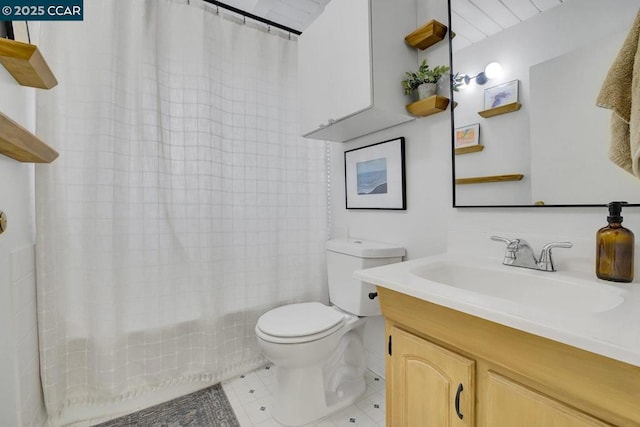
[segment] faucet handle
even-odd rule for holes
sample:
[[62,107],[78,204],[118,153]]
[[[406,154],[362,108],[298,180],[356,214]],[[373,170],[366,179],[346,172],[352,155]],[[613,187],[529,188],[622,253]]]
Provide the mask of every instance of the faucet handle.
[[556,271],[552,259],[551,252],[553,248],[572,248],[573,244],[570,242],[552,242],[545,245],[542,249],[540,257],[538,264],[539,269],[546,271]]
[[516,257],[516,253],[519,247],[520,239],[513,239],[513,240],[498,236],[494,235],[490,237],[491,240],[505,243],[507,246],[505,254],[503,263],[508,264],[512,263]]
[[515,239],[509,239],[499,236],[490,236],[491,240],[502,242],[506,244],[507,246],[507,251],[516,251],[520,249],[520,247],[528,246],[528,244],[525,240],[517,238]]
[[506,243],[508,245],[514,242],[515,241],[499,236],[494,235],[489,238],[494,241],[498,241]]
[[572,248],[573,246],[574,245],[570,242],[551,242],[543,246],[545,247],[541,250],[546,251],[552,251],[550,250],[557,247],[560,248]]

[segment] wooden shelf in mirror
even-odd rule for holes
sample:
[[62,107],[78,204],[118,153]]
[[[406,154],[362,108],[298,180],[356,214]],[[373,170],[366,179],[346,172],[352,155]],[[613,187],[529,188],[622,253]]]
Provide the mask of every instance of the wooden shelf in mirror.
[[456,148],[455,151],[455,155],[467,154],[470,153],[482,151],[484,149],[484,145],[477,144],[477,145],[468,146],[466,147]]
[[408,35],[405,38],[406,43],[413,47],[423,50],[444,39],[448,27],[436,20],[431,20]]
[[54,75],[42,55],[37,46],[8,39],[0,38],[0,62],[20,85],[44,89],[50,89],[56,86],[58,83]]
[[484,183],[497,182],[518,181],[523,179],[524,175],[522,174],[505,174],[507,175],[484,176],[478,177],[460,178],[455,180],[455,183],[460,185],[467,184],[473,184]]
[[499,115],[505,114],[519,110],[523,104],[516,102],[509,104],[486,110],[478,112],[479,115],[485,118],[487,118]]
[[420,117],[424,117],[444,111],[445,111],[449,103],[449,99],[448,98],[436,95],[417,101],[406,106],[406,109],[412,114]]
[[58,153],[26,129],[5,115],[0,112],[0,153],[21,162],[40,163],[50,163],[58,157]]

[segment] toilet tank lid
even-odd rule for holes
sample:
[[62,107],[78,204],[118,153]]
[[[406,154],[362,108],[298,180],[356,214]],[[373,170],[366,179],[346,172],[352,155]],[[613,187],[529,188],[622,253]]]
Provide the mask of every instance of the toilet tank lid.
[[400,257],[404,256],[406,252],[404,248],[391,244],[350,238],[348,239],[345,238],[341,239],[336,239],[328,240],[326,246],[328,251],[364,258],[387,258]]

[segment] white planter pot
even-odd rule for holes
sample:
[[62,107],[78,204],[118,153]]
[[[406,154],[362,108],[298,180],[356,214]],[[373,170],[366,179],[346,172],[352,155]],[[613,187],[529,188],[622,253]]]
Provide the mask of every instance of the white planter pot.
[[418,95],[418,99],[421,100],[427,98],[436,94],[436,83],[424,83],[417,87]]

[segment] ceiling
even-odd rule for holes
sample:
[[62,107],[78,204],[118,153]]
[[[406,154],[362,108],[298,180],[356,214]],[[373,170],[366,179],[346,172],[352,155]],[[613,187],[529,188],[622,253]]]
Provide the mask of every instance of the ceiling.
[[299,31],[304,31],[315,18],[323,11],[325,6],[330,0],[221,0],[221,2],[269,20]]
[[451,0],[452,15],[451,20],[451,26],[456,35],[453,41],[453,50],[456,51],[524,21],[561,4],[569,0]]
[[[470,45],[559,5],[568,0],[451,0],[452,8],[452,27],[457,35],[453,42],[453,50],[458,50]],[[322,12],[330,0],[221,0],[226,4],[300,31],[304,31]]]

